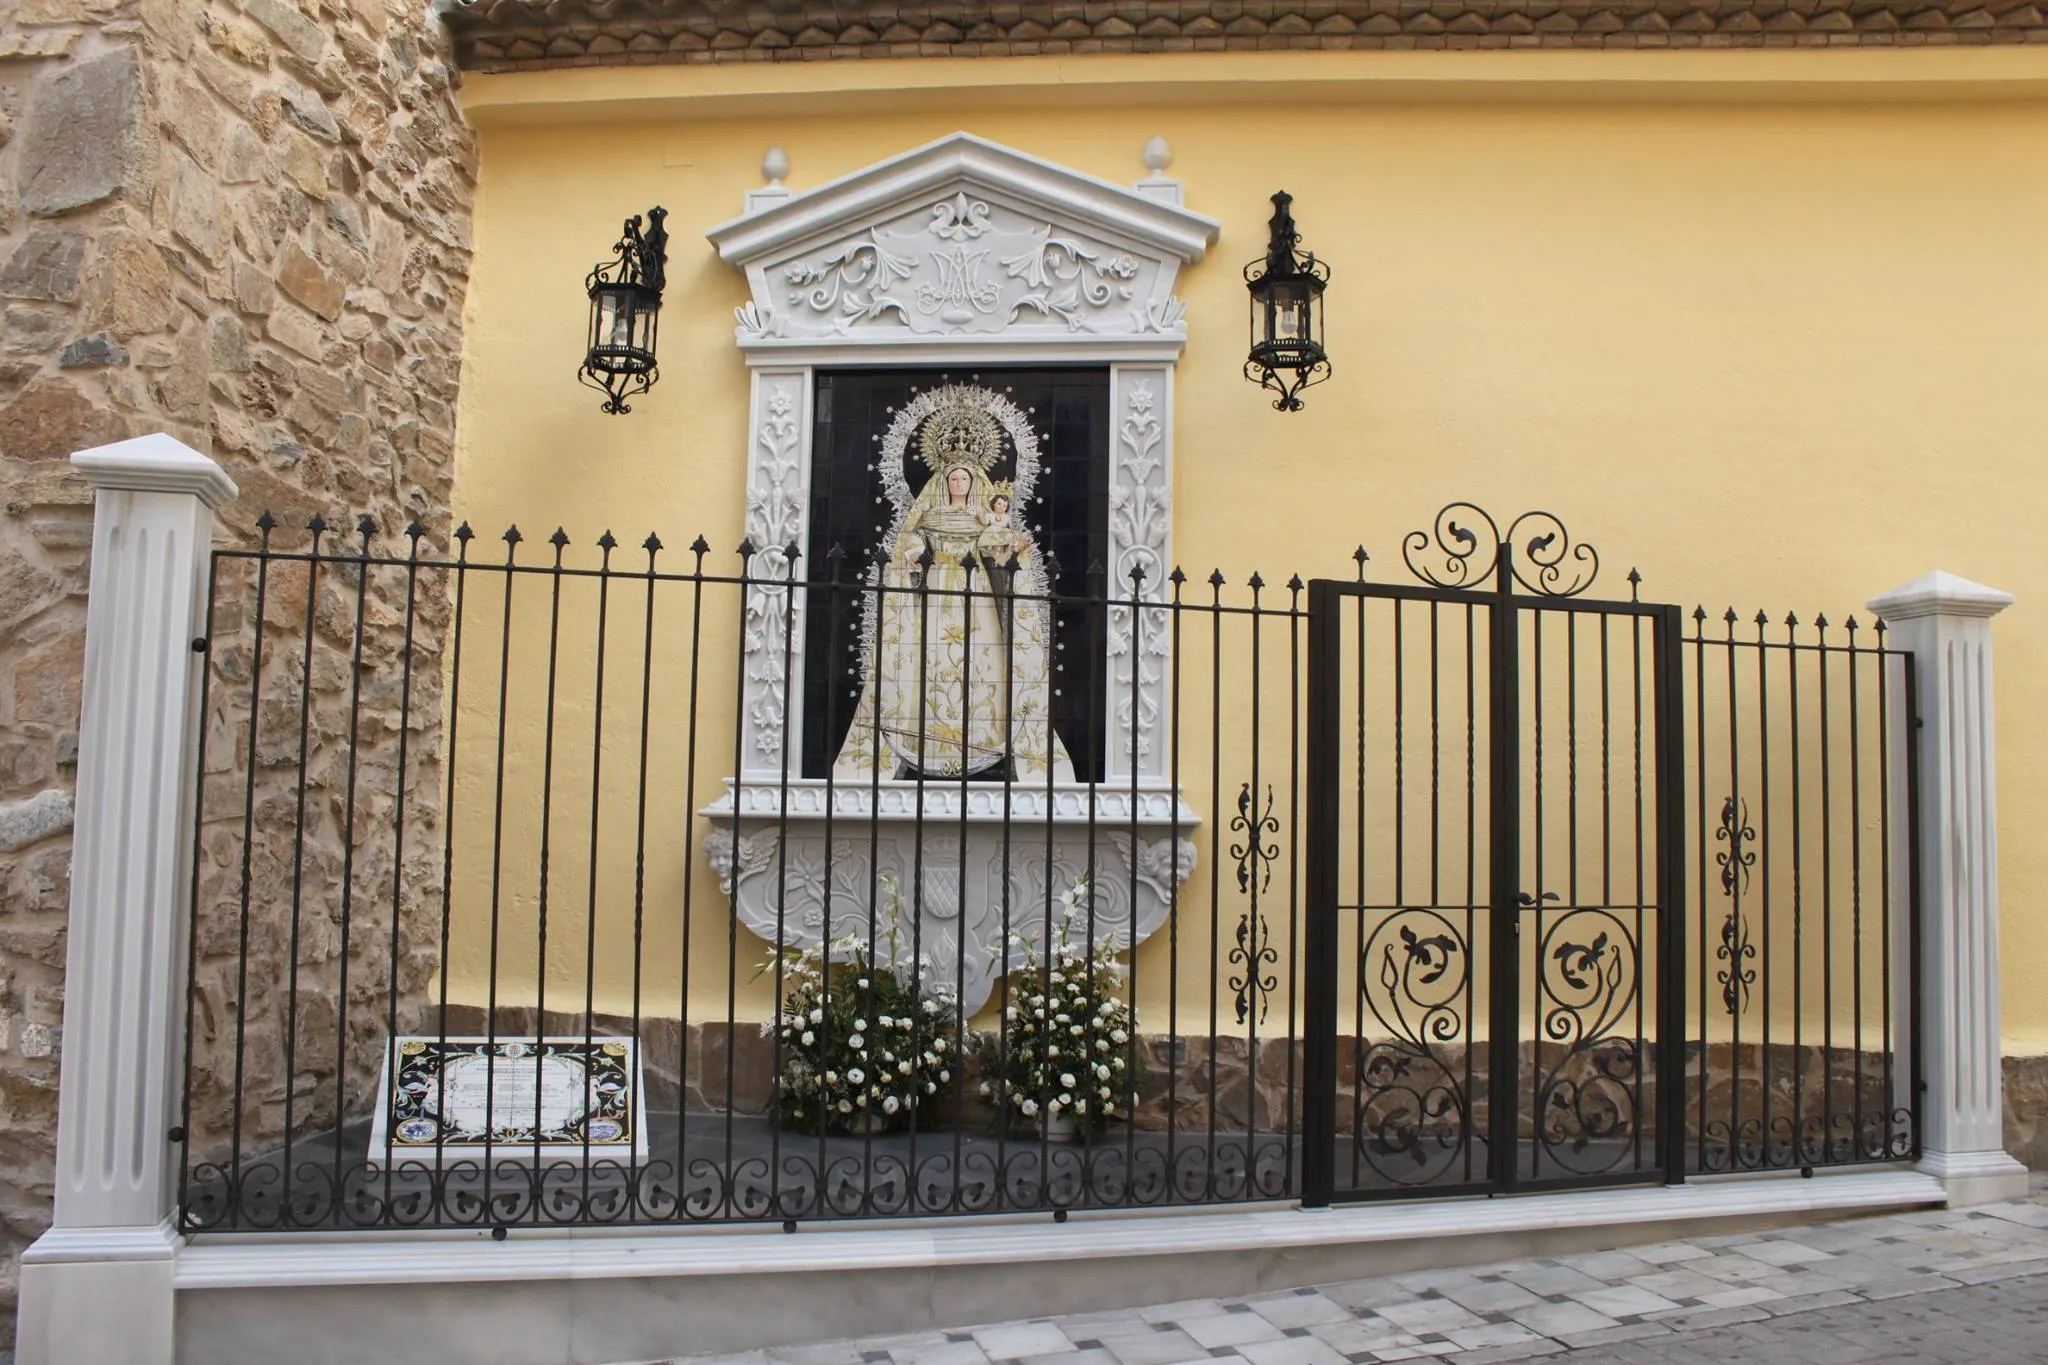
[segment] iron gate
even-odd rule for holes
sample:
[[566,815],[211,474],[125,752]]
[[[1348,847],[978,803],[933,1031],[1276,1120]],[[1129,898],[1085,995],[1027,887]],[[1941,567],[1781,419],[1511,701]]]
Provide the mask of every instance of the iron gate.
[[1313,581],[1308,592],[1305,959],[1304,1194],[1306,1201],[1545,1188],[1683,1177],[1684,981],[1680,615],[1678,607],[1587,598],[1599,560],[1549,513],[1527,513],[1502,532],[1482,509],[1461,502],[1403,543],[1415,584],[1367,583],[1362,551],[1358,582]]

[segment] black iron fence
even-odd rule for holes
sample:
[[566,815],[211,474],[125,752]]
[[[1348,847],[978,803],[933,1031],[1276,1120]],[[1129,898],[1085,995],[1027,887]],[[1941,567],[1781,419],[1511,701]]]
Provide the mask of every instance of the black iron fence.
[[[189,1231],[748,1221],[1234,1203],[1683,1177],[1685,1172],[1896,1159],[1914,1150],[1911,661],[1852,632],[1686,633],[1676,608],[1592,600],[1540,566],[1573,563],[1511,528],[1499,575],[1403,585],[1325,582],[1064,573],[1015,554],[809,564],[789,550],[547,542],[326,528],[282,532],[265,516],[252,543],[215,555],[198,768],[179,1207]],[[1334,869],[1350,879],[1340,902],[1311,892]]]
[[1688,992],[1689,1167],[1703,1172],[1812,1167],[1917,1157],[1920,1072],[1912,1006],[1920,999],[1914,658],[1885,646],[1885,624],[1738,613],[1693,610],[1684,644],[1692,881]]

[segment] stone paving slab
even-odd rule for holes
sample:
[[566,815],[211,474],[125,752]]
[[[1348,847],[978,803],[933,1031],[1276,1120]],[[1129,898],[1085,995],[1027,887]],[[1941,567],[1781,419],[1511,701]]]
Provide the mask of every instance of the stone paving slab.
[[1584,1254],[1354,1281],[1236,1299],[1183,1301],[1147,1307],[668,1362],[672,1365],[1188,1365],[1362,1365],[1434,1359],[1465,1365],[1540,1359],[1560,1365],[1663,1365],[1710,1360],[1717,1365],[1948,1365],[2048,1365],[2048,1182],[2038,1176],[2028,1199],[1964,1210],[1934,1210]]

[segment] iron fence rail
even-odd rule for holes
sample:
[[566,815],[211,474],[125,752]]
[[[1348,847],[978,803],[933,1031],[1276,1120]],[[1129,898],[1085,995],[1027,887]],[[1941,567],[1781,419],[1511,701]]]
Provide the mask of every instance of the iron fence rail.
[[[344,539],[316,517],[301,536],[264,517],[251,544],[214,554],[196,772],[178,1207],[187,1231],[749,1222],[1383,1197],[1900,1160],[1918,1150],[1918,913],[1912,660],[1856,626],[1719,618],[1586,594],[1598,556],[1520,526],[1484,539],[1456,506],[1406,555],[1416,582],[1322,581],[1168,577],[1053,592],[1010,560],[955,588],[917,587],[919,717],[940,645],[969,697],[976,668],[1000,670],[1002,725],[1018,716],[1018,622],[1034,612],[1142,657],[1144,666],[1080,668],[1105,694],[1049,716],[1043,765],[1017,753],[970,772],[976,717],[894,738],[912,755],[961,755],[901,772],[823,762],[871,727],[872,629],[842,657],[801,656],[802,618],[868,618],[903,588],[842,556],[667,546],[551,536],[538,556],[515,527],[491,551],[465,526],[438,552],[418,524],[389,541],[367,517]],[[457,1056],[480,1058],[482,1133],[458,1132],[448,1095]],[[1087,1091],[1097,1104],[1071,1142],[1046,1110]],[[1162,712],[1141,732],[1138,690],[1146,667],[1160,669]],[[543,1079],[572,1063],[584,1089],[556,1113]],[[1081,1049],[1083,1068],[1052,1063],[1055,1024]]]

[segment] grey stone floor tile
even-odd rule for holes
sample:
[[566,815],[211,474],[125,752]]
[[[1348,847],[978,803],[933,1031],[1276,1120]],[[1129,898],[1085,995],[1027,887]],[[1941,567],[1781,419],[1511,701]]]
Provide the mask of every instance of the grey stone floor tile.
[[1543,1301],[1534,1294],[1511,1281],[1501,1280],[1488,1282],[1475,1281],[1468,1285],[1455,1286],[1443,1291],[1446,1298],[1466,1309],[1479,1314],[1497,1314]]
[[1099,1335],[1103,1347],[1112,1353],[1122,1365],[1173,1365],[1210,1357],[1210,1351],[1178,1329],[1163,1331],[1153,1329],[1148,1325],[1146,1331]]
[[991,1360],[1018,1359],[1046,1355],[1074,1353],[1075,1348],[1070,1338],[1057,1326],[1050,1322],[1016,1322],[971,1330],[971,1336]]
[[892,1345],[887,1348],[892,1359],[898,1365],[989,1365],[990,1358],[975,1341],[953,1341],[942,1338],[938,1342],[930,1344]]
[[1548,1340],[1539,1334],[1512,1322],[1482,1324],[1476,1327],[1456,1329],[1444,1334],[1453,1342],[1465,1350],[1535,1343]]
[[1696,1298],[1725,1290],[1728,1286],[1724,1283],[1696,1273],[1685,1267],[1683,1263],[1678,1263],[1672,1267],[1647,1275],[1631,1278],[1627,1283],[1631,1286],[1673,1300]]
[[1681,1309],[1666,1313],[1648,1315],[1645,1320],[1662,1322],[1674,1330],[1683,1332],[1707,1330],[1743,1323],[1767,1320],[1770,1315],[1763,1307],[1755,1305],[1742,1305],[1731,1307],[1703,1307]]
[[1416,1293],[1389,1279],[1363,1281],[1319,1286],[1319,1292],[1326,1298],[1356,1311],[1377,1309],[1382,1306],[1410,1302],[1417,1297]]
[[1118,1365],[1117,1359],[1109,1351],[1099,1348],[1060,1353],[1053,1353],[1020,1358],[1020,1365]]
[[1237,1347],[1247,1342],[1283,1339],[1284,1331],[1252,1311],[1175,1319],[1177,1324],[1186,1334],[1205,1347]]
[[1507,1268],[1503,1273],[1505,1278],[1527,1290],[1540,1296],[1562,1295],[1577,1291],[1603,1288],[1605,1283],[1569,1267],[1555,1264],[1532,1263]]
[[1509,1315],[1516,1322],[1540,1334],[1562,1339],[1569,1334],[1599,1331],[1619,1325],[1615,1320],[1576,1302],[1565,1301],[1543,1303],[1511,1311]]
[[1246,1342],[1236,1349],[1252,1365],[1346,1365],[1347,1357],[1326,1343],[1312,1336],[1284,1337],[1278,1340]]
[[1475,1349],[1442,1358],[1454,1365],[1504,1365],[1508,1362],[1520,1361],[1564,1353],[1569,1349],[1557,1342],[1541,1337],[1524,1342]]
[[1576,1292],[1568,1296],[1574,1301],[1612,1318],[1636,1317],[1680,1306],[1668,1298],[1633,1285],[1624,1284],[1591,1291]]
[[1351,1316],[1350,1309],[1318,1293],[1303,1294],[1289,1293],[1284,1295],[1268,1296],[1246,1301],[1254,1313],[1281,1328],[1304,1327],[1320,1323],[1348,1320]]
[[1603,1251],[1558,1257],[1560,1264],[1606,1282],[1613,1283],[1652,1271],[1652,1265],[1628,1251]]
[[1647,1339],[1669,1337],[1672,1329],[1657,1323],[1638,1322],[1591,1331],[1558,1334],[1557,1338],[1574,1349]]
[[1377,1350],[1416,1345],[1420,1339],[1416,1336],[1377,1316],[1345,1323],[1321,1324],[1308,1329],[1311,1336],[1324,1342],[1348,1357]]
[[1630,1249],[1638,1259],[1657,1265],[1663,1266],[1695,1260],[1714,1255],[1711,1250],[1695,1243],[1664,1243],[1653,1246]]
[[1421,1335],[1433,1333],[1445,1334],[1456,1329],[1481,1326],[1486,1320],[1448,1299],[1415,1300],[1407,1304],[1389,1305],[1376,1310],[1380,1317],[1408,1331]]
[[1960,1283],[1974,1285],[2048,1274],[2048,1261],[2006,1261],[1959,1269],[1949,1273],[1949,1277]]
[[1772,1301],[1762,1305],[1773,1318],[1786,1317],[1811,1312],[1818,1309],[1832,1308],[1862,1301],[1858,1295],[1845,1290],[1830,1290],[1823,1293],[1788,1297]]

